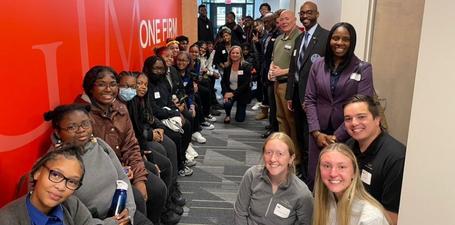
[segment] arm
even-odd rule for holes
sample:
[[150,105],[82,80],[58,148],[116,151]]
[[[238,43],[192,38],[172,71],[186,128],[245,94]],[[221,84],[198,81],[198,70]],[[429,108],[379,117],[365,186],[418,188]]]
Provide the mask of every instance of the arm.
[[311,67],[305,94],[304,107],[307,117],[309,129],[310,134],[311,132],[320,130],[320,126],[318,117],[317,112],[317,105],[318,91],[316,83],[316,79],[317,73],[316,68],[316,64],[312,64],[314,65]]
[[[78,198],[73,195],[68,198],[63,204],[65,209],[64,208],[65,217],[67,216],[71,217],[74,223],[74,225],[91,225],[95,224],[100,225],[102,224],[107,225],[118,225],[117,221],[112,218],[114,217],[110,217],[103,220],[93,218],[88,209]],[[71,215],[66,215],[69,214]]]
[[[131,223],[134,224],[133,222],[133,218],[136,210],[136,204],[135,204],[132,190],[132,186],[128,178],[123,169],[123,167],[117,157],[115,153],[109,146],[107,143],[102,144],[104,145],[100,145],[107,149],[104,150],[107,151],[109,156],[112,161],[112,162],[116,169],[118,175],[118,179],[125,181],[128,185],[127,196],[126,209],[128,209],[128,214],[130,215],[131,219]],[[102,142],[104,141],[98,138],[97,139],[98,142]]]
[[251,192],[251,186],[253,178],[252,168],[251,168],[246,171],[246,172],[241,181],[237,198],[236,202],[234,204],[234,221],[235,225],[244,225],[248,224],[247,219],[249,215],[248,213],[248,209],[250,204]]
[[153,114],[155,117],[161,120],[180,115],[178,111],[168,110],[161,107],[157,104],[157,100],[153,98],[153,93],[149,91],[149,100],[151,108],[152,108]]
[[310,225],[312,224],[313,206],[313,198],[311,192],[307,189],[305,190],[301,190],[300,193],[304,192],[303,193],[302,201],[301,201],[299,206],[297,206],[296,211],[297,219],[297,223],[295,224],[306,225]]

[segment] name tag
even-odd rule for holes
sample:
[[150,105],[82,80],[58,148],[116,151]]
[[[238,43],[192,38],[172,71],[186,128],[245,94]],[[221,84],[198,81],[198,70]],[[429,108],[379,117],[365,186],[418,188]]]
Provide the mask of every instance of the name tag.
[[288,50],[291,50],[292,46],[291,48],[291,45],[285,45],[284,48]]
[[361,178],[362,182],[366,183],[365,184],[369,185],[371,184],[371,180],[372,176],[371,173],[363,169],[361,173]]
[[284,218],[288,218],[290,214],[290,209],[288,209],[280,204],[278,202],[274,210],[274,214],[278,216],[279,217]]
[[154,97],[155,99],[159,99],[160,97],[160,93],[158,92],[154,92]]
[[350,77],[350,79],[357,80],[355,81],[360,81],[361,79],[361,74],[356,73],[352,73]]
[[226,50],[223,49],[222,52],[222,54],[226,54]]
[[274,38],[272,38],[271,41],[273,42],[277,39]]
[[206,25],[206,29],[209,29],[209,25]]
[[243,70],[238,70],[237,73],[239,75],[243,75],[243,73],[244,75]]
[[187,86],[188,82],[183,82],[183,86]]
[[296,49],[294,49],[293,54],[294,58],[296,55]]

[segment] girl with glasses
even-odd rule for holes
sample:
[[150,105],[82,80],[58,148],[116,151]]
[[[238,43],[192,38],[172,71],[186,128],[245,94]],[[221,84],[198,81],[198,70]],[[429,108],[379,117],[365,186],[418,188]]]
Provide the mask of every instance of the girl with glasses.
[[[93,219],[89,211],[85,206],[78,198],[73,196],[73,193],[81,187],[85,171],[83,162],[79,154],[79,148],[72,146],[64,146],[58,150],[49,152],[39,159],[33,166],[30,175],[31,181],[31,192],[24,196],[8,204],[0,210],[0,224],[14,225],[19,224],[72,224],[76,225],[95,224],[102,224],[102,221]],[[127,218],[119,220],[119,224],[126,224]],[[118,224],[113,220],[104,222],[104,224]]]

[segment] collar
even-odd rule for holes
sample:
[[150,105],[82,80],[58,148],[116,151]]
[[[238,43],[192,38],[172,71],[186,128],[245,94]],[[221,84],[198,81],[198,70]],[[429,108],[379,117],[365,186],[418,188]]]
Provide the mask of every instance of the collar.
[[[271,185],[271,181],[266,168],[267,167],[263,166],[261,176],[260,174],[261,179],[262,179],[267,182],[267,183]],[[290,174],[288,174],[288,178],[287,178],[286,182],[280,184],[278,188],[281,189],[287,189],[291,184],[292,175]]]
[[284,41],[288,40],[293,36],[294,36],[299,29],[298,29],[296,25],[291,32],[290,31],[289,35],[287,35],[284,33],[281,34],[284,36],[280,39]]
[[31,222],[31,224],[36,225],[45,225],[51,222],[55,223],[59,223],[63,224],[64,220],[64,213],[62,205],[60,204],[55,207],[50,211],[48,215],[45,214],[40,211],[34,206],[33,205],[30,200],[30,194],[28,194],[26,198],[26,205],[27,209]]
[[317,23],[311,27],[307,32],[308,34],[309,32],[309,40],[310,40],[314,33],[318,25]]
[[358,156],[373,156],[377,154],[379,150],[381,145],[382,145],[382,141],[381,141],[383,136],[386,135],[385,132],[381,131],[381,132],[373,141],[368,147],[365,152],[361,152],[360,149],[358,141],[355,141],[353,149],[355,155]]
[[114,115],[119,114],[122,116],[124,116],[127,111],[124,104],[119,101],[118,102],[116,98],[111,105],[110,108],[110,114],[108,115],[98,106],[96,104],[92,104],[91,112],[93,112],[93,113],[101,116],[102,117],[113,118]]

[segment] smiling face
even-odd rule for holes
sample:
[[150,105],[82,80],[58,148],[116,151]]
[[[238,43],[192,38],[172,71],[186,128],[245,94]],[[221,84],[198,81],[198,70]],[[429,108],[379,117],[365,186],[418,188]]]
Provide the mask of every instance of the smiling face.
[[50,170],[56,171],[62,174],[63,176],[72,180],[78,181],[81,179],[83,171],[82,172],[81,164],[74,158],[66,158],[63,156],[59,156],[54,160],[50,160],[35,173],[33,177],[35,181],[34,189],[31,195],[30,201],[37,209],[46,214],[53,208],[61,203],[74,193],[74,191],[67,188],[65,184],[65,180],[59,183],[55,183],[49,180],[49,176]]
[[100,78],[96,80],[93,86],[91,91],[94,99],[100,104],[104,106],[107,106],[111,104],[115,99],[118,93],[118,85],[116,80],[114,76],[115,75],[110,72],[104,71],[100,73]]
[[182,53],[178,55],[176,59],[176,65],[179,71],[180,70],[185,70],[188,66],[190,61],[187,54]]
[[317,19],[319,15],[316,4],[315,4],[311,2],[305,2],[300,9],[299,15],[300,21],[304,26],[306,30],[308,30],[317,23]]
[[367,143],[368,145],[378,136],[381,131],[380,124],[380,117],[373,118],[373,114],[369,111],[367,102],[354,102],[356,103],[351,103],[345,106],[344,111],[344,121],[346,129],[349,135],[354,139],[360,143]]
[[231,34],[227,32],[225,32],[222,34],[222,38],[225,43],[230,43],[231,41]]
[[136,87],[137,95],[140,97],[144,97],[148,90],[148,79],[146,75],[141,73],[138,77],[137,80],[137,89]]
[[242,58],[241,53],[241,48],[239,47],[235,47],[230,51],[229,55],[231,62],[239,62],[241,59]]
[[344,27],[340,25],[334,32],[330,39],[330,46],[336,60],[336,58],[341,59],[345,56],[348,51],[350,47],[351,39],[349,31]]
[[283,32],[287,34],[293,30],[295,28],[296,24],[296,18],[293,13],[294,12],[286,10],[281,13],[279,19],[279,24],[280,28]]
[[193,60],[196,60],[199,56],[199,47],[196,45],[192,46],[189,50],[189,52]]
[[355,174],[354,169],[353,161],[348,157],[344,154],[336,150],[332,150],[324,153],[320,156],[320,160],[319,167],[321,179],[324,184],[328,190],[334,193],[339,200],[342,197],[344,193],[351,184]]
[[160,56],[165,60],[166,66],[170,67],[171,66],[174,64],[173,56],[171,51],[169,50],[164,50],[161,54]]
[[[78,110],[72,111],[63,116],[58,125],[57,131],[59,136],[64,143],[69,143],[73,144],[77,146],[84,146],[90,139],[92,135],[93,131],[90,119],[88,115],[85,112]],[[78,128],[75,131],[69,130],[73,127]]]
[[175,43],[168,46],[168,47],[171,52],[171,55],[174,57],[176,57],[180,50],[179,51],[179,47],[178,44]]
[[277,139],[272,139],[268,141],[264,147],[263,155],[263,159],[266,168],[268,172],[269,176],[279,178],[277,179],[282,180],[287,177],[295,156],[290,154],[288,145],[281,140]]

